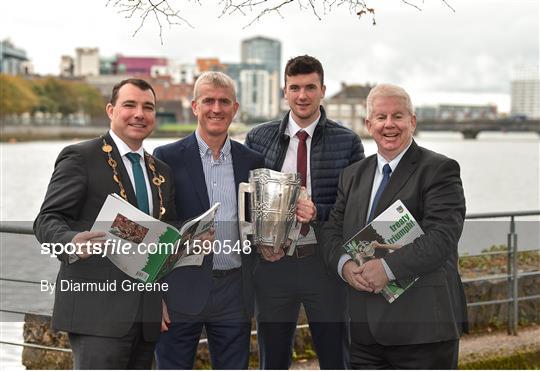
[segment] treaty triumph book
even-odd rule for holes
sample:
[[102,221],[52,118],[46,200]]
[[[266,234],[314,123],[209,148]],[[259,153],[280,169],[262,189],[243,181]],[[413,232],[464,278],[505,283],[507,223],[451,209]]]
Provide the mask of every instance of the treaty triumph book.
[[[344,249],[358,265],[376,257],[376,250],[380,250],[381,255],[392,252],[397,249],[412,242],[424,233],[412,215],[402,202],[398,200],[379,215],[369,224],[361,230],[343,245]],[[409,278],[390,281],[383,289],[381,293],[389,303],[393,302],[409,288],[419,277],[411,277]]]

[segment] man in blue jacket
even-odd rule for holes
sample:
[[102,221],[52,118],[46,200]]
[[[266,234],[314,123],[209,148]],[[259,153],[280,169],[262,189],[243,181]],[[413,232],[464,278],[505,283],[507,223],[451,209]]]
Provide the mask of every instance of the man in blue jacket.
[[316,59],[307,55],[293,58],[286,64],[284,93],[291,110],[281,121],[269,122],[256,127],[248,133],[245,145],[265,156],[266,167],[283,172],[299,172],[312,202],[299,204],[300,211],[311,215],[310,222],[303,225],[297,247],[292,256],[285,255],[284,251],[275,252],[269,247],[259,246],[261,256],[255,264],[254,277],[259,349],[262,369],[288,369],[291,363],[294,334],[301,303],[306,311],[315,350],[318,356],[321,369],[344,369],[348,367],[348,337],[346,323],[345,286],[327,271],[324,265],[314,228],[321,222],[326,221],[336,198],[338,179],[342,169],[364,157],[363,147],[358,136],[350,130],[327,118],[325,111],[320,104],[325,92],[324,73],[321,63]]
[[170,289],[165,295],[163,332],[156,349],[158,369],[192,369],[200,336],[204,325],[206,331],[213,369],[248,369],[251,317],[253,310],[253,290],[251,282],[252,260],[250,249],[240,243],[239,237],[236,195],[239,183],[248,181],[249,170],[264,167],[263,156],[228,138],[228,129],[238,109],[233,80],[221,72],[204,72],[195,83],[192,109],[198,120],[198,125],[195,133],[183,139],[156,149],[155,156],[170,165],[174,175],[177,218],[182,222],[197,216],[219,201],[220,205],[216,215],[214,252],[205,257],[201,266],[187,266],[177,268],[166,277]]

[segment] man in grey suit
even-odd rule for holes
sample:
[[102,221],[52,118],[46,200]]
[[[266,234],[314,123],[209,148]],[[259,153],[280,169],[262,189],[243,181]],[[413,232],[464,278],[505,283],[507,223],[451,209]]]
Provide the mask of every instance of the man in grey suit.
[[[465,297],[457,266],[458,256],[457,248],[465,214],[465,202],[458,162],[417,145],[412,137],[416,126],[416,119],[409,95],[400,86],[381,84],[373,88],[368,97],[366,126],[377,145],[378,153],[344,169],[340,178],[336,203],[322,231],[325,261],[349,284],[349,312],[351,320],[351,367],[359,369],[399,368],[442,369],[457,368],[459,336],[468,329]],[[425,234],[390,254],[379,257],[359,266],[344,252],[341,245],[397,200],[401,200],[418,222]],[[391,305],[379,293],[389,280],[416,277],[421,277]]]
[[[116,193],[141,210],[163,220],[175,221],[174,187],[169,167],[143,150],[142,143],[155,127],[155,92],[148,83],[139,79],[129,79],[121,82],[113,88],[111,100],[105,109],[111,121],[109,133],[100,137],[64,148],[56,160],[55,167],[41,210],[34,223],[34,229],[37,239],[42,243],[80,244],[103,242],[104,232],[89,232],[107,196],[112,193]],[[122,272],[107,258],[83,249],[73,254],[63,253],[57,256],[61,263],[57,279],[52,324],[53,329],[68,331],[74,358],[74,367],[78,369],[146,369],[151,367],[155,344],[160,334],[161,312],[161,292],[146,290],[141,291],[130,289],[131,278]],[[77,284],[86,284],[87,290],[81,291],[61,289],[61,282],[71,282],[75,288]],[[102,290],[92,290],[94,286]]]

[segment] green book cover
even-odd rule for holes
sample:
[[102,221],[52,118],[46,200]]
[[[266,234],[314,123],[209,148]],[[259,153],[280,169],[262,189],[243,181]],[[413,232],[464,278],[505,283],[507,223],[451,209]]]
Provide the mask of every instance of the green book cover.
[[[414,241],[415,239],[423,234],[422,230],[415,219],[402,202],[398,200],[343,245],[344,250],[359,265],[371,259],[378,257],[382,257],[386,254],[391,253],[395,250]],[[393,302],[409,288],[419,277],[411,277],[403,279],[390,281],[383,289],[381,293],[389,303]]]

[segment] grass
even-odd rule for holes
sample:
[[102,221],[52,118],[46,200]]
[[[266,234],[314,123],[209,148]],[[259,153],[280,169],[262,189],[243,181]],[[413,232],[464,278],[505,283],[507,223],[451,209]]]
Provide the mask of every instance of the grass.
[[184,124],[169,123],[165,124],[161,124],[157,129],[159,132],[176,133],[189,133],[193,132],[197,128],[197,124],[196,123]]
[[459,364],[459,369],[540,369],[540,351],[535,351],[533,352],[521,352],[510,356],[490,358],[487,359],[474,361],[463,364]]
[[[160,125],[157,129],[157,133],[168,134],[190,134],[195,131],[197,127],[197,123],[182,124],[174,123],[165,123]],[[242,123],[233,122],[229,128],[229,132],[233,135],[246,132],[251,128]]]

